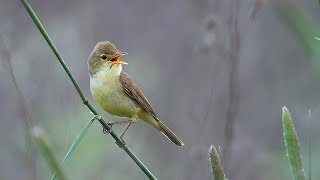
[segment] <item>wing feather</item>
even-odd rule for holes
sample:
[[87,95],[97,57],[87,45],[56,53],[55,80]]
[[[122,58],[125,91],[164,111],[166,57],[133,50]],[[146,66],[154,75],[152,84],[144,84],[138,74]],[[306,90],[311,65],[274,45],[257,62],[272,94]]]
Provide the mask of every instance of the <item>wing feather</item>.
[[126,73],[122,71],[119,76],[120,82],[122,85],[124,91],[135,103],[141,107],[146,111],[152,115],[156,120],[158,120],[157,116],[154,111],[152,107],[149,102],[138,87],[130,76]]

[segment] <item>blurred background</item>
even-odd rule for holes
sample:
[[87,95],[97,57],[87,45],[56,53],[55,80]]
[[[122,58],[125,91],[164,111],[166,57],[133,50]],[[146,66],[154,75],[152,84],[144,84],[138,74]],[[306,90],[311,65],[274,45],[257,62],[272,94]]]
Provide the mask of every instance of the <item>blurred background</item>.
[[[119,50],[130,53],[123,59],[130,64],[124,68],[135,80],[149,100],[160,118],[183,139],[186,146],[179,148],[144,122],[135,123],[124,138],[131,149],[159,179],[178,180],[212,179],[208,155],[208,150],[211,144],[220,148],[227,179],[248,180],[291,179],[282,136],[281,107],[286,105],[292,114],[302,147],[305,165],[307,157],[308,113],[310,108],[312,124],[312,144],[313,170],[319,168],[319,141],[315,138],[319,136],[320,98],[320,62],[320,42],[313,38],[320,34],[319,22],[320,10],[316,0],[299,1],[295,0],[177,0],[173,1],[127,0],[60,0],[50,1],[30,0],[29,2],[34,9],[90,101],[107,121],[117,121],[93,103],[89,89],[89,78],[87,70],[87,58],[97,42],[107,40],[115,43]],[[83,104],[71,82],[20,2],[16,1],[1,0],[0,13],[0,111],[1,115],[0,136],[0,179],[49,179],[53,173],[34,143],[28,136],[29,126],[37,126],[43,128],[57,158],[61,161],[69,147],[84,125],[92,118],[92,114]],[[138,180],[147,178],[123,150],[119,149],[110,135],[103,134],[101,124],[95,122],[71,158],[63,166],[69,179],[129,179]],[[320,179],[320,172],[313,171],[313,179]],[[120,133],[124,127],[115,125],[114,130]]]

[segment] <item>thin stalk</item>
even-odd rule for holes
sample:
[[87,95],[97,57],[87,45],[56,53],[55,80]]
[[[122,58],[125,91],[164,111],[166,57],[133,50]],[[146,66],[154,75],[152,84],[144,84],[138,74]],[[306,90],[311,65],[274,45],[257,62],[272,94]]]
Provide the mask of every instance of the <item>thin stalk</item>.
[[309,108],[308,121],[308,180],[311,180],[312,178],[311,174],[312,175],[311,171],[312,173],[312,165],[311,167],[312,162],[311,157],[312,156],[311,152],[312,154],[311,149],[311,141],[312,129],[312,125],[311,121],[312,123],[311,115],[311,111]]
[[28,164],[28,168],[29,168],[31,173],[31,177],[30,178],[35,180],[37,179],[36,175],[36,171],[35,150],[31,143],[32,139],[30,135],[29,130],[33,125],[32,121],[30,118],[28,111],[26,100],[16,79],[16,77],[13,70],[12,61],[12,57],[11,53],[7,47],[5,46],[4,41],[0,33],[0,57],[3,61],[4,62],[6,67],[5,68],[7,71],[9,75],[12,80],[15,90],[16,88],[17,101],[19,105],[19,110],[21,114],[20,120],[21,118],[26,133],[25,138],[26,144],[26,148],[25,163]]
[[[86,106],[91,110],[94,115],[99,116],[98,112],[96,111],[88,101],[84,95],[78,83],[71,72],[68,67],[65,63],[62,57],[43,26],[35,13],[29,4],[26,0],[21,0],[25,8],[35,24],[54,53],[69,77],[77,91],[81,99]],[[125,143],[121,141],[119,137],[114,133],[103,119],[104,118],[98,118],[99,121],[104,128],[109,131],[111,135],[121,147],[132,159],[148,177],[148,178],[152,180],[156,180],[157,179],[148,169],[135,155],[126,145]]]
[[51,168],[56,172],[57,177],[61,180],[67,180],[67,178],[60,163],[59,163],[54,154],[54,152],[45,137],[45,133],[44,132],[41,128],[37,127],[34,127],[30,130],[33,138],[38,145],[43,155],[46,159]]

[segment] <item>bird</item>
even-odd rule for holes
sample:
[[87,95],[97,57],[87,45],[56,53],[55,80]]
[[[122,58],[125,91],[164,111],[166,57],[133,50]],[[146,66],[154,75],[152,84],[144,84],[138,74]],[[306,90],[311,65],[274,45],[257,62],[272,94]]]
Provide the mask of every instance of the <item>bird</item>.
[[122,65],[127,65],[128,63],[121,60],[122,57],[128,54],[124,52],[119,52],[114,44],[108,41],[103,41],[97,43],[88,59],[88,70],[90,78],[90,90],[94,101],[104,110],[110,114],[118,117],[127,118],[127,120],[116,121],[108,123],[108,124],[111,129],[113,125],[120,124],[128,124],[120,136],[121,141],[125,133],[131,125],[133,123],[142,120],[158,130],[174,143],[179,146],[183,146],[184,144],[182,140],[170,129],[162,122],[156,114],[151,105],[137,85],[127,73],[122,70]]

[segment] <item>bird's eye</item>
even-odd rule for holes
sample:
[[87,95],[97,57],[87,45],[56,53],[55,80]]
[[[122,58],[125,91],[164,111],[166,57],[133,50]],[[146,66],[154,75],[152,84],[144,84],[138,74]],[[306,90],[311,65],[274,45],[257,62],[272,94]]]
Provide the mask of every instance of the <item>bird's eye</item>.
[[102,60],[106,60],[107,58],[108,57],[104,54],[102,54],[101,57]]

